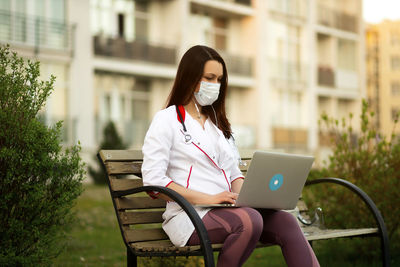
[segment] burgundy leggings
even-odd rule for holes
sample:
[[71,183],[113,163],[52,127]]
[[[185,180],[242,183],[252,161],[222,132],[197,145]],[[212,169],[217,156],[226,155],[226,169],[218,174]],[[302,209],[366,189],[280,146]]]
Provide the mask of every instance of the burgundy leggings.
[[[288,266],[320,266],[313,251],[303,234],[294,216],[284,211],[280,211],[265,209],[260,209],[256,210],[251,208],[244,207],[240,208],[217,208],[210,211],[204,216],[203,221],[207,230],[211,243],[224,243],[218,258],[218,267],[227,266],[241,266],[247,259],[255,248],[258,241],[265,243],[276,244],[280,246],[284,257]],[[195,230],[187,243],[189,245],[197,245],[201,242]]]

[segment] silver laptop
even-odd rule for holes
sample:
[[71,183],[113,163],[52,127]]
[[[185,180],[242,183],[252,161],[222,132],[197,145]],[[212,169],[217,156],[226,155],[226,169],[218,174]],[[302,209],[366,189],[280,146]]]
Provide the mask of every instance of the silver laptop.
[[314,160],[315,157],[300,155],[272,152],[256,151],[253,156],[246,176],[238,198],[235,204],[195,205],[203,207],[236,207],[245,206],[257,208],[265,208],[290,210],[295,208]]

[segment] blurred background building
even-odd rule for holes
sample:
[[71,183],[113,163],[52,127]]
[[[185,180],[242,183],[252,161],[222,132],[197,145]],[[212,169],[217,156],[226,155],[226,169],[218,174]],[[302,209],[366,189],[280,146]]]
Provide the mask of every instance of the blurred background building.
[[55,89],[43,114],[45,121],[50,124],[58,120],[64,120],[64,142],[69,145],[80,140],[87,160],[95,153],[101,140],[103,127],[109,119],[115,122],[120,133],[131,148],[140,149],[148,126],[155,112],[163,108],[172,85],[179,60],[184,52],[193,45],[202,44],[213,47],[220,52],[226,61],[229,74],[229,92],[227,102],[227,111],[233,127],[238,146],[245,148],[277,149],[289,152],[312,153],[323,159],[327,152],[325,148],[328,134],[319,129],[318,120],[323,112],[338,119],[350,113],[359,114],[361,98],[365,97],[365,39],[361,0],[135,0],[0,0],[0,43],[10,43],[12,49],[26,57],[40,60],[44,80],[54,73],[57,78]]
[[378,24],[372,25],[368,25],[366,32],[367,66],[367,88],[368,100],[375,113],[375,118],[376,128],[380,130],[385,136],[390,137],[393,130],[398,134],[400,130],[399,128],[395,129],[394,128],[394,122],[400,111],[400,21],[394,21],[386,20]]

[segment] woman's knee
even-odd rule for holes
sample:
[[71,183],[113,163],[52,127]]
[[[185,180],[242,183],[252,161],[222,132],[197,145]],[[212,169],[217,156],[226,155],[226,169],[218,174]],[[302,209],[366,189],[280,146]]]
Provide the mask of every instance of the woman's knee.
[[287,225],[290,226],[288,225],[296,226],[297,228],[298,224],[297,219],[291,213],[283,211],[277,211],[276,216],[277,216],[279,221],[283,222]]
[[251,228],[254,234],[261,234],[261,233],[263,229],[263,219],[260,213],[256,210],[252,208],[246,207],[243,208],[243,210],[247,213],[249,220],[248,220],[251,225]]

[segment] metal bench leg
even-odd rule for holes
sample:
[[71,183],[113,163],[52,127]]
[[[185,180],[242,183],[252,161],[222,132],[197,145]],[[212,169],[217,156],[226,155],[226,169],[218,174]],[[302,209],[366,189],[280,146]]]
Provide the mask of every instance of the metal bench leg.
[[129,248],[127,248],[127,266],[130,267],[137,267],[137,256],[133,254]]

